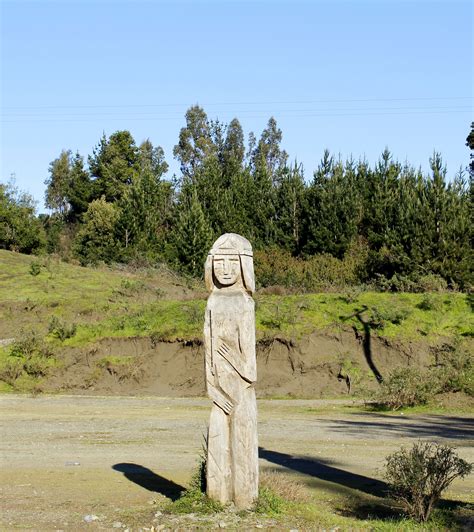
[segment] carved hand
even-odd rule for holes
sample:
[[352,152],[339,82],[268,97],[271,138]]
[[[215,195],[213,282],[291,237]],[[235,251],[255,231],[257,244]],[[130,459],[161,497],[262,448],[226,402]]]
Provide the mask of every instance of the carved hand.
[[229,356],[231,355],[231,351],[230,349],[225,342],[221,342],[221,344],[217,349],[217,353],[223,357],[224,359],[228,360]]
[[233,411],[234,406],[231,400],[225,395],[220,391],[214,388],[213,393],[213,397],[212,398],[216,405],[219,407],[228,415]]

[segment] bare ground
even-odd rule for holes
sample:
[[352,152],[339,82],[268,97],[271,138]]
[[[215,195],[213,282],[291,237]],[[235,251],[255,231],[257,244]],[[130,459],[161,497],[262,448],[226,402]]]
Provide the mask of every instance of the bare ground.
[[[44,530],[113,529],[113,525],[135,530],[162,526],[185,529],[198,526],[198,522],[166,515],[157,515],[168,499],[176,497],[188,481],[199,455],[210,407],[208,399],[188,398],[58,396],[32,397],[9,395],[0,397],[1,427],[1,491],[2,505],[1,530],[28,529]],[[474,419],[466,416],[404,415],[389,416],[375,413],[341,414],[340,401],[320,400],[259,400],[260,469],[280,469],[297,478],[312,491],[322,488],[325,492],[346,493],[361,501],[367,496],[381,496],[385,488],[381,471],[385,455],[420,438],[453,444],[464,459],[474,461]],[[446,494],[446,499],[473,502],[474,481],[472,477],[455,483]],[[267,528],[276,524],[273,520],[253,517],[244,524],[231,521],[237,517],[228,515],[226,526],[250,529],[255,526]],[[91,514],[99,519],[87,523],[83,518]],[[218,527],[218,523],[203,523],[199,526]],[[290,528],[298,523],[286,522]]]

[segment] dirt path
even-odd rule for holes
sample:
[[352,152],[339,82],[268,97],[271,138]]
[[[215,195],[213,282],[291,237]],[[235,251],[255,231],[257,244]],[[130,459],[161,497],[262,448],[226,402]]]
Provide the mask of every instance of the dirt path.
[[[11,395],[0,397],[1,439],[1,483],[2,513],[1,530],[33,528],[39,530],[95,528],[112,529],[114,524],[148,527],[162,497],[176,495],[187,482],[197,461],[210,408],[208,399],[187,399],[63,396],[41,396],[36,398]],[[420,438],[453,444],[463,458],[474,462],[474,419],[463,416],[389,416],[372,413],[341,414],[339,401],[307,400],[260,400],[259,405],[259,432],[261,468],[280,468],[294,475],[311,488],[362,493],[379,494],[383,488],[380,469],[387,454]],[[447,494],[447,498],[473,502],[474,475],[466,480],[454,483]],[[100,518],[88,524],[84,520],[87,514]]]

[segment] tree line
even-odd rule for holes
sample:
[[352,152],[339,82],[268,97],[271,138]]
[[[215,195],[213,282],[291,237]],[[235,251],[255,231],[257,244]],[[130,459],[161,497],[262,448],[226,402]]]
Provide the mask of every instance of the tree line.
[[[0,247],[27,252],[45,251],[79,259],[84,264],[120,262],[165,262],[192,275],[201,275],[205,256],[214,238],[225,232],[236,232],[248,238],[256,248],[256,258],[263,271],[271,272],[275,263],[301,266],[317,259],[325,266],[351,264],[351,283],[378,282],[395,290],[408,287],[422,277],[437,276],[450,286],[466,289],[473,285],[473,159],[467,172],[461,170],[449,180],[440,153],[432,154],[429,173],[394,160],[387,148],[373,167],[364,159],[342,159],[325,152],[311,179],[306,181],[302,167],[281,148],[282,133],[273,117],[258,138],[251,132],[246,143],[240,122],[235,118],[228,124],[209,119],[202,107],[194,106],[187,111],[173,154],[180,164],[180,175],[167,178],[168,167],[162,148],[146,140],[138,145],[129,131],[123,130],[102,137],[88,158],[65,149],[50,165],[44,204],[52,213],[35,217],[32,199],[7,185],[0,185]],[[465,143],[474,151],[474,125]],[[280,280],[268,275],[267,284]]]

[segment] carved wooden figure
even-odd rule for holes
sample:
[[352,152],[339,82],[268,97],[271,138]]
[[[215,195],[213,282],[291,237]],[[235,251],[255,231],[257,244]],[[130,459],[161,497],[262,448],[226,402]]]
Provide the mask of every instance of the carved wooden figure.
[[258,495],[258,456],[257,415],[255,389],[256,375],[255,330],[255,311],[252,296],[255,286],[251,243],[239,235],[230,233],[221,236],[214,244],[208,256],[205,268],[206,285],[211,292],[207,302],[204,331],[206,384],[207,392],[213,403],[209,424],[207,466],[207,493],[209,497],[222,503],[233,501],[238,509],[250,508]]

